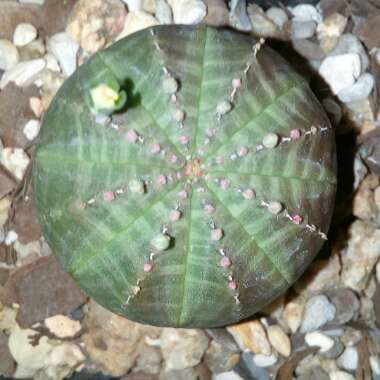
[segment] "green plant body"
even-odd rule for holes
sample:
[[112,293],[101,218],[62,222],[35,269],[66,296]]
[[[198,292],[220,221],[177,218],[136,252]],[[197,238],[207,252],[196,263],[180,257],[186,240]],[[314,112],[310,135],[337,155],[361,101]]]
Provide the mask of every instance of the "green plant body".
[[234,323],[255,313],[286,290],[303,273],[325,241],[331,218],[336,188],[336,165],[334,133],[324,112],[305,80],[295,73],[287,63],[261,41],[256,41],[250,36],[203,26],[171,26],[153,27],[136,33],[95,54],[65,82],[45,115],[33,170],[33,187],[44,235],[65,269],[92,298],[113,312],[139,322],[162,326],[187,327],[214,327]]

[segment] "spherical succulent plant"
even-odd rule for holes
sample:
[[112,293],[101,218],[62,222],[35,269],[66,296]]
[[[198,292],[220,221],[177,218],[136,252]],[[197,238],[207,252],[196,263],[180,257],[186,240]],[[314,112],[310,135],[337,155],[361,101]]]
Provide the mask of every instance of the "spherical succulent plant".
[[274,52],[250,36],[203,26],[156,26],[136,33],[97,53],[66,81],[53,101],[45,117],[35,158],[33,183],[40,219],[45,236],[63,266],[87,293],[108,309],[133,320],[154,325],[182,327],[213,327],[232,323],[254,314],[286,289],[301,275],[323,244],[330,223],[336,187],[336,171],[334,133],[324,112],[306,83]]

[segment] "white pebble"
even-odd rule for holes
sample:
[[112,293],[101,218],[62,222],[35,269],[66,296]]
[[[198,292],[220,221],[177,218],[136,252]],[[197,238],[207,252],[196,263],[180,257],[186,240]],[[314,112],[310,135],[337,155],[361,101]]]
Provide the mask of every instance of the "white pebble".
[[305,342],[310,346],[315,346],[320,348],[320,352],[326,352],[330,350],[334,345],[334,340],[328,336],[318,331],[314,331],[316,332],[307,333],[305,336]]
[[318,295],[309,299],[306,304],[305,307],[304,315],[301,327],[301,332],[310,332],[316,330],[328,322],[332,321],[335,317],[336,309],[334,305],[329,302],[328,298],[324,295]]
[[262,143],[264,147],[269,148],[267,149],[275,148],[278,144],[280,140],[279,136],[277,134],[273,133],[268,133],[263,139]]
[[127,4],[128,10],[129,12],[133,12],[142,10],[142,1],[140,0],[123,0],[124,3]]
[[358,365],[359,357],[358,352],[356,347],[347,347],[340,357],[337,360],[337,365],[341,368],[350,371],[355,371]]
[[17,179],[21,180],[23,177],[30,160],[26,153],[25,153],[23,149],[19,148],[5,148],[0,151],[0,163],[5,166],[7,170],[9,170]]
[[173,19],[172,10],[171,8],[166,1],[167,0],[157,0],[156,5],[156,11],[155,15],[160,24],[169,24],[173,23]]
[[354,53],[349,53],[340,55],[327,57],[322,63],[319,69],[319,73],[325,80],[329,85],[333,93],[337,94],[341,91],[350,87],[354,84],[356,79],[360,76],[361,68],[361,63],[359,55]]
[[230,102],[224,100],[219,103],[218,104],[216,110],[218,114],[223,115],[229,112],[232,108],[232,106]]
[[25,125],[23,131],[24,135],[26,136],[28,140],[32,141],[33,140],[38,136],[40,128],[40,123],[38,120],[32,119],[34,120],[29,120]]
[[162,79],[163,89],[166,94],[173,94],[177,92],[178,88],[178,83],[176,79],[172,77],[168,76],[170,77],[165,77]]
[[282,211],[283,207],[281,203],[276,201],[270,201],[268,205],[268,211],[273,214],[276,215],[278,214]]
[[372,372],[376,375],[380,375],[380,361],[378,356],[376,355],[371,355],[369,359],[370,364]]
[[267,332],[268,338],[271,344],[275,349],[277,352],[286,357],[290,356],[291,350],[291,344],[290,340],[288,336],[282,329],[279,325],[272,325],[267,328]]
[[174,24],[198,24],[203,20],[207,13],[207,8],[204,2],[200,0],[168,0],[169,5],[172,7],[173,12]]
[[299,20],[300,21],[314,21],[318,23],[322,22],[322,16],[315,7],[309,4],[300,4],[290,9],[291,12],[295,19]]
[[6,71],[1,78],[0,85],[0,89],[4,89],[9,82],[14,82],[17,86],[22,87],[27,86],[31,84],[36,80],[38,76],[45,67],[46,63],[44,59],[34,59],[36,60],[24,61],[20,62],[10,69]]
[[314,34],[316,30],[317,26],[317,24],[313,21],[302,21],[295,19],[292,20],[291,28],[291,32],[292,38],[297,39],[304,39],[311,38]]
[[369,73],[364,73],[366,74],[361,75],[358,79],[350,88],[344,89],[338,93],[338,97],[342,102],[347,103],[364,99],[368,97],[372,91],[374,87],[375,81],[373,75]]
[[253,356],[254,363],[259,367],[267,367],[271,366],[277,362],[278,358],[273,352],[271,355],[256,354],[254,355]]
[[355,380],[355,378],[350,374],[346,372],[342,371],[334,371],[329,373],[330,380]]
[[17,48],[9,41],[5,39],[0,39],[0,70],[8,70],[15,66],[19,61],[19,54]]
[[285,11],[282,9],[278,7],[270,7],[266,12],[266,16],[277,25],[278,25],[281,29],[287,20],[288,22],[288,17]]
[[77,62],[77,53],[79,49],[79,44],[68,34],[65,32],[54,34],[48,41],[47,44],[47,49],[55,56],[59,63],[65,78],[73,74],[76,68]]
[[28,23],[21,23],[16,26],[13,36],[13,41],[14,45],[19,46],[24,46],[35,40],[37,36],[37,30],[32,24]]
[[59,65],[58,61],[55,56],[51,53],[47,53],[44,58],[45,58],[46,62],[46,69],[50,70],[54,72],[61,72],[61,68]]
[[10,230],[7,234],[5,238],[5,245],[9,246],[13,244],[18,239],[18,235],[14,230]]
[[212,375],[212,380],[245,380],[235,372],[234,371],[230,371],[228,372],[216,373]]
[[339,37],[343,32],[347,24],[347,18],[339,13],[334,13],[327,17],[323,22],[318,25],[317,30],[318,39],[328,38],[335,37]]

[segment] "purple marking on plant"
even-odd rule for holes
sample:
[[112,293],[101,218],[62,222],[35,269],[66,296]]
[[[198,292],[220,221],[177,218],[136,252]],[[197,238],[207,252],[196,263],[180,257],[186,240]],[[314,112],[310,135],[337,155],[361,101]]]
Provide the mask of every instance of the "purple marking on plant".
[[160,185],[166,185],[167,183],[167,177],[164,175],[159,175],[157,178],[157,183]]
[[179,220],[181,218],[182,214],[179,210],[171,210],[170,213],[169,217],[170,221],[175,222]]
[[231,266],[232,263],[231,262],[230,258],[226,256],[223,256],[220,260],[220,264],[223,268],[227,268]]
[[206,129],[206,133],[208,137],[214,137],[216,133],[216,128],[212,128],[210,127]]
[[190,140],[189,136],[183,135],[182,134],[179,138],[179,140],[182,145],[186,145],[188,144]]
[[238,150],[238,153],[237,153],[239,157],[243,157],[247,155],[249,151],[249,149],[247,147],[243,146],[244,147],[240,147]]
[[232,87],[238,89],[236,88],[240,88],[242,84],[242,82],[240,78],[234,78],[232,81]]
[[301,216],[297,214],[297,215],[292,216],[291,219],[294,224],[300,225],[303,221],[303,220],[302,216]]
[[183,189],[183,190],[180,191],[179,194],[178,194],[181,199],[187,199],[188,195],[187,191]]
[[111,202],[115,199],[115,195],[114,192],[110,191],[107,191],[103,193],[103,200],[106,202]]
[[237,289],[237,283],[233,280],[231,281],[230,281],[228,285],[230,289],[235,290]]
[[243,197],[247,200],[251,200],[255,198],[256,194],[254,190],[252,189],[247,189],[242,192]]
[[143,268],[144,272],[149,272],[151,271],[153,267],[151,263],[144,263],[144,267]]
[[223,156],[217,156],[215,160],[216,163],[220,165],[223,165],[225,161]]
[[128,142],[132,143],[136,143],[138,139],[139,136],[138,135],[135,130],[129,130],[127,133],[127,138]]
[[220,182],[220,186],[223,190],[227,190],[230,186],[231,185],[231,181],[228,179],[222,179]]
[[216,228],[211,231],[211,239],[214,241],[219,241],[223,238],[224,234],[222,229],[218,228]]
[[214,206],[213,206],[210,204],[205,204],[203,209],[205,214],[208,215],[212,214],[215,210]]
[[159,143],[154,143],[151,147],[150,151],[152,152],[150,153],[156,154],[160,152],[161,151],[161,147]]
[[301,133],[300,129],[296,128],[297,129],[292,129],[290,132],[290,138],[293,140],[297,140],[301,137]]
[[198,193],[205,193],[205,188],[203,187],[198,187],[197,190]]
[[178,161],[178,157],[174,154],[172,154],[170,158],[170,162],[172,163],[176,163]]

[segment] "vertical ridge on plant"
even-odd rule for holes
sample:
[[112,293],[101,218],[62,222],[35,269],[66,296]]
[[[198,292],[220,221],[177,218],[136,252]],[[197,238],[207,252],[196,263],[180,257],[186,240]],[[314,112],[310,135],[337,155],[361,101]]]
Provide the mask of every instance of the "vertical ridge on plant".
[[137,321],[158,325],[184,327],[213,327],[235,322],[257,311],[293,283],[305,269],[323,244],[330,221],[336,185],[334,136],[327,118],[308,86],[285,62],[261,42],[248,36],[203,26],[157,26],[137,33],[96,54],[63,85],[45,117],[34,169],[34,191],[45,236],[65,268],[89,295],[110,310]]

